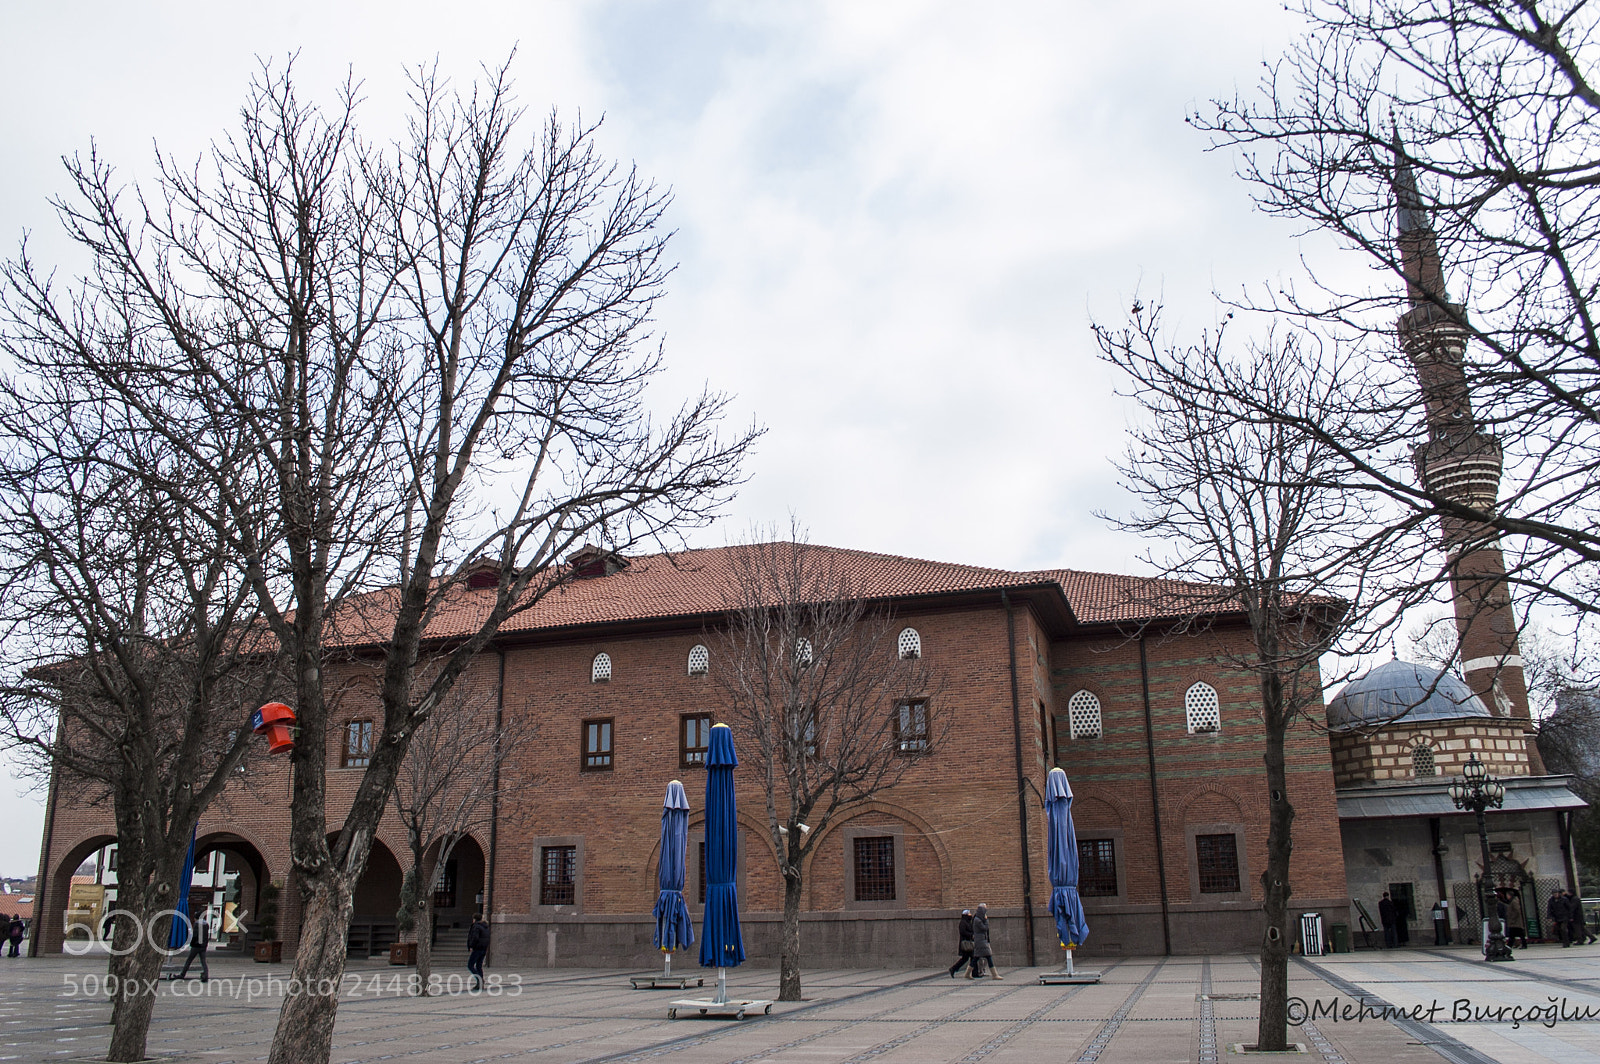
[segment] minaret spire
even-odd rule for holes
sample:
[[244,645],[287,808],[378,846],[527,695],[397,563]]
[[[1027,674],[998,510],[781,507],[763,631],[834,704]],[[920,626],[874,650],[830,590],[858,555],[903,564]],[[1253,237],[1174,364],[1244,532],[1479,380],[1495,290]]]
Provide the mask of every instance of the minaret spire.
[[[1477,426],[1463,362],[1468,336],[1465,308],[1449,300],[1436,232],[1397,128],[1393,137],[1394,167],[1391,183],[1396,203],[1396,240],[1410,308],[1397,321],[1400,340],[1416,371],[1426,413],[1428,439],[1413,450],[1420,481],[1435,495],[1486,514],[1497,508],[1503,452],[1497,439]],[[1464,678],[1493,714],[1528,721],[1527,753],[1533,773],[1542,775],[1543,767],[1534,743],[1517,630],[1498,533],[1482,522],[1455,515],[1441,517],[1441,534],[1448,557]]]

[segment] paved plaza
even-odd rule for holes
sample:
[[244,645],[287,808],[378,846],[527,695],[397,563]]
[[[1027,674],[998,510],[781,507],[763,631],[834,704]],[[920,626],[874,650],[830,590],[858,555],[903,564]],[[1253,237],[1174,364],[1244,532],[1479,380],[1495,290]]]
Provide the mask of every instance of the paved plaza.
[[[742,1020],[668,1017],[669,1002],[681,993],[630,990],[625,971],[570,969],[493,970],[499,993],[449,993],[424,999],[398,994],[404,970],[372,962],[353,963],[345,983],[332,1058],[335,1062],[616,1062],[620,1064],[806,1064],[1041,1061],[1098,1064],[1237,1061],[1232,1044],[1253,1041],[1258,973],[1250,956],[1109,959],[1097,986],[1040,986],[1037,969],[1007,969],[1004,981],[951,980],[941,971],[890,969],[819,970],[806,973],[807,1002],[775,1004],[770,1014]],[[1600,947],[1544,947],[1520,951],[1516,963],[1489,966],[1467,950],[1412,950],[1331,956],[1291,968],[1291,993],[1305,1011],[1295,1036],[1318,1064],[1411,1064],[1415,1062],[1600,1064]],[[288,977],[289,965],[267,966],[229,957],[212,963],[212,982],[164,986],[149,1047],[156,1059],[214,1064],[265,1059],[283,990],[261,980]],[[92,1060],[107,1048],[110,1007],[97,992],[104,959],[61,957],[0,962],[0,1061]],[[731,973],[730,996],[775,998],[777,971],[746,966]]]

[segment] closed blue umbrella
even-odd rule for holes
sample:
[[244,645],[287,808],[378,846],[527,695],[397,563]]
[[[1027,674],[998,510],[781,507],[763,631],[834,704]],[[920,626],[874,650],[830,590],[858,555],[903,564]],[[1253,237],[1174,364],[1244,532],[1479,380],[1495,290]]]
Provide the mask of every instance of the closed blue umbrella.
[[[1061,946],[1070,951],[1085,941],[1089,932],[1078,891],[1079,857],[1071,812],[1072,792],[1065,772],[1057,766],[1048,773],[1046,791],[1048,873],[1052,888],[1049,910],[1055,921]],[[1072,961],[1069,951],[1068,964]]]
[[741,965],[745,957],[739,921],[736,880],[737,860],[737,831],[734,772],[737,761],[730,729],[723,723],[711,728],[707,762],[705,906],[702,929],[700,960],[702,966],[719,968],[718,1000],[725,1001],[725,968]]
[[192,932],[191,921],[188,915],[188,901],[194,874],[196,837],[193,831],[184,864],[180,873],[179,889],[174,907],[178,915],[173,918],[169,928],[168,951],[178,951],[188,946]]
[[670,977],[671,953],[694,944],[694,932],[683,894],[686,874],[687,826],[689,803],[682,783],[674,779],[667,787],[661,823],[658,882],[660,891],[653,913],[656,923],[652,945],[666,954],[665,974]]

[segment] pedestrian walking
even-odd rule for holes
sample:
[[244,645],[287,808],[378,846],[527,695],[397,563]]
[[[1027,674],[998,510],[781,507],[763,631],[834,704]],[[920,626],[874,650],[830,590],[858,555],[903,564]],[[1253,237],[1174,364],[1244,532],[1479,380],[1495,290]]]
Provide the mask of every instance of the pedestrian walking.
[[1569,937],[1572,942],[1580,945],[1593,943],[1597,939],[1589,933],[1581,901],[1571,890],[1565,892],[1569,917]]
[[1398,946],[1396,927],[1396,904],[1391,900],[1389,892],[1385,891],[1379,903],[1379,913],[1383,931],[1385,949],[1392,949]]
[[14,914],[7,926],[6,935],[9,945],[9,956],[14,958],[20,956],[20,946],[26,934],[26,926],[20,914]]
[[973,962],[974,938],[974,918],[971,909],[963,909],[958,928],[958,960],[949,970],[950,977],[955,978],[958,972]]
[[483,967],[490,941],[490,928],[481,913],[474,915],[467,937],[467,943],[469,954],[467,965],[469,972],[474,977],[474,989],[483,989]]
[[1551,895],[1547,903],[1547,918],[1554,928],[1556,936],[1560,938],[1563,949],[1571,946],[1571,925],[1566,892],[1558,891]]
[[209,982],[209,973],[206,953],[211,940],[211,930],[207,912],[203,910],[199,916],[191,920],[190,952],[177,978],[184,980],[191,965],[198,957],[201,967],[201,982]]
[[1507,893],[1508,922],[1507,939],[1509,944],[1521,943],[1517,948],[1527,948],[1526,919],[1525,910],[1520,891],[1515,889]]
[[991,944],[987,904],[979,904],[973,918],[973,945],[972,978],[981,978],[986,972],[993,978],[998,980],[1003,978],[995,968]]

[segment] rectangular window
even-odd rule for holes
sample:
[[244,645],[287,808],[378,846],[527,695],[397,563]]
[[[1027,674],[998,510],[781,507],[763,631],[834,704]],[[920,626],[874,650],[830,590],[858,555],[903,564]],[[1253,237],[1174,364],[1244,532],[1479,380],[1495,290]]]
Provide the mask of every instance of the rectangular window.
[[577,858],[576,847],[571,845],[542,847],[541,867],[540,905],[571,905],[575,903],[576,864]]
[[895,725],[896,752],[904,757],[927,753],[929,746],[929,730],[926,700],[913,700],[900,703],[897,707]]
[[345,739],[341,761],[341,767],[365,767],[369,764],[372,752],[373,738],[373,720],[351,720],[345,725]]
[[1197,835],[1196,840],[1199,886],[1201,893],[1235,893],[1241,890],[1236,835],[1229,833],[1212,835]]
[[895,881],[894,836],[858,837],[854,839],[854,873],[856,901],[892,901],[896,898]]
[[1115,897],[1118,893],[1115,847],[1115,841],[1111,839],[1079,839],[1078,843],[1079,865],[1079,894],[1085,897]]
[[680,767],[701,767],[705,766],[709,745],[709,734],[712,721],[709,715],[698,714],[681,716],[680,735]]
[[583,721],[583,752],[582,767],[583,771],[608,770],[613,767],[613,720],[609,718]]

